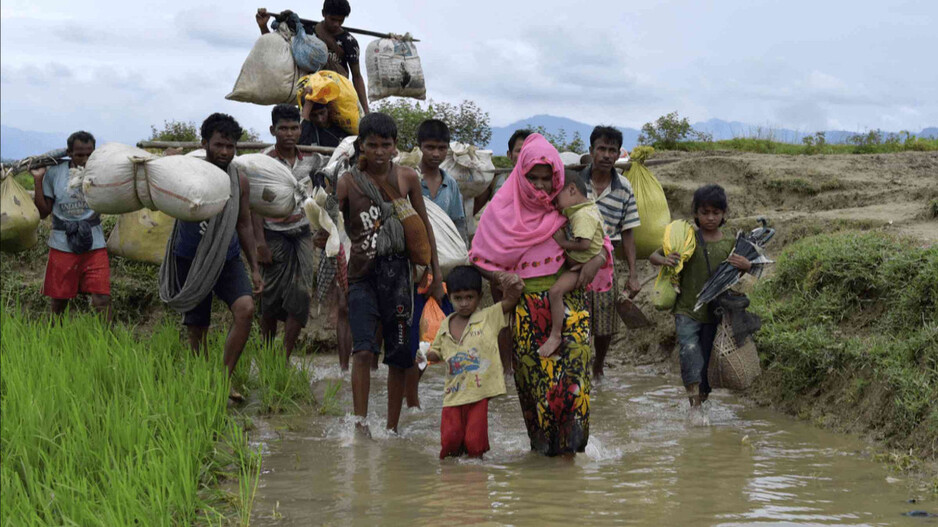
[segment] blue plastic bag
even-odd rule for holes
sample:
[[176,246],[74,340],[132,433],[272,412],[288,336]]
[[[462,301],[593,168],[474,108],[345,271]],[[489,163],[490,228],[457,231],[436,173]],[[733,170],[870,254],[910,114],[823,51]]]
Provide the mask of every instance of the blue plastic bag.
[[300,21],[299,17],[296,13],[292,13],[290,19],[295,24],[296,32],[291,44],[292,53],[297,67],[305,72],[312,73],[319,71],[326,63],[328,59],[328,50],[326,44],[313,34],[307,34],[304,26]]

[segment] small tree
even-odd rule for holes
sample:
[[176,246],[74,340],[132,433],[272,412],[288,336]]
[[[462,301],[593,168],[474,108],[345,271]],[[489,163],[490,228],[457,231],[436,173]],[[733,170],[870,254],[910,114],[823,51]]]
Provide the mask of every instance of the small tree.
[[418,101],[411,101],[407,99],[397,99],[393,101],[384,100],[373,106],[372,110],[390,115],[398,125],[398,148],[406,152],[417,146],[416,131],[420,123],[427,119],[439,119],[446,123],[450,130],[452,140],[463,143],[479,146],[487,145],[491,138],[491,131],[489,114],[480,109],[474,102],[465,100],[458,106],[443,102],[426,101],[425,106]]
[[651,145],[659,149],[674,149],[679,141],[683,141],[690,137],[695,137],[702,141],[713,140],[711,135],[694,131],[687,118],[680,118],[677,111],[675,111],[660,117],[655,121],[644,124],[638,142],[644,145]]
[[[171,120],[164,122],[163,128],[158,130],[156,126],[151,125],[151,135],[148,141],[175,141],[182,142],[201,141],[201,135],[199,127],[193,122],[189,121],[181,121]],[[254,129],[244,129],[239,142],[253,142],[259,140],[259,135]]]
[[574,133],[572,138],[568,143],[566,130],[562,128],[555,132],[548,132],[544,126],[536,126],[533,131],[540,134],[560,152],[568,151],[578,153],[582,153],[587,150],[584,142],[578,131]]
[[439,119],[446,123],[450,130],[452,139],[462,143],[479,146],[484,146],[488,144],[492,136],[489,113],[483,111],[473,101],[465,100],[457,106],[443,102],[439,103],[431,102],[429,108],[435,118]]
[[386,99],[371,107],[372,112],[379,112],[387,114],[393,118],[398,128],[398,148],[404,151],[410,151],[417,145],[416,138],[416,130],[421,122],[434,116],[428,104],[425,108],[420,102],[401,98],[393,101]]

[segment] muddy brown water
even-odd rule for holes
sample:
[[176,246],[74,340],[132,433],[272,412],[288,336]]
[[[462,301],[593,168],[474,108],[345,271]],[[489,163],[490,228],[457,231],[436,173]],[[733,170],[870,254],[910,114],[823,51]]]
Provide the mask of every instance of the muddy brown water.
[[[934,502],[907,503],[915,494],[882,464],[869,460],[868,445],[858,438],[825,431],[767,409],[755,408],[729,393],[717,392],[711,402],[709,427],[691,427],[686,420],[686,407],[678,377],[622,367],[615,369],[592,393],[591,439],[586,452],[571,460],[543,457],[530,451],[513,386],[490,405],[490,451],[483,460],[438,459],[443,370],[433,366],[421,384],[422,411],[403,410],[400,436],[384,432],[386,371],[384,367],[373,376],[369,423],[374,437],[368,439],[355,435],[351,418],[315,414],[257,419],[254,439],[262,443],[265,455],[251,523],[258,525],[613,525],[938,525],[935,518],[912,518],[901,515],[912,510],[937,511]],[[343,408],[351,408],[348,380],[339,370],[334,356],[317,356],[312,362],[316,393],[341,378]]]

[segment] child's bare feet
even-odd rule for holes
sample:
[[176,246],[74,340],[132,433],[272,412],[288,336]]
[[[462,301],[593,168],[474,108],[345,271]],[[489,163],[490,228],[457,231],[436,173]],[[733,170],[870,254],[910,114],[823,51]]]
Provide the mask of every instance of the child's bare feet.
[[555,336],[551,335],[539,349],[538,351],[539,355],[543,358],[548,358],[556,353],[562,343],[562,336]]

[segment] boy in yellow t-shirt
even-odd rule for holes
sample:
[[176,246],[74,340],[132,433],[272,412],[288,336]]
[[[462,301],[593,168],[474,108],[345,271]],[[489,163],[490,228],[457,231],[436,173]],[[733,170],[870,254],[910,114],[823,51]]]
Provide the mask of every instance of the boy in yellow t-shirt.
[[555,199],[555,204],[568,219],[568,225],[572,233],[572,239],[567,239],[567,226],[558,230],[553,238],[564,250],[569,261],[567,269],[557,280],[549,291],[549,296],[552,321],[550,336],[538,350],[540,356],[546,358],[554,354],[561,345],[565,316],[564,296],[575,289],[579,274],[579,268],[603,250],[605,233],[603,219],[596,203],[587,198],[587,189],[584,181],[577,173],[569,170],[565,172],[565,185]]
[[523,290],[523,281],[516,275],[496,272],[494,277],[504,292],[503,301],[484,309],[479,309],[482,293],[482,274],[472,266],[455,267],[446,280],[447,290],[455,311],[443,321],[426,357],[430,362],[445,362],[448,368],[444,394],[441,428],[441,447],[440,458],[467,454],[471,457],[480,457],[489,450],[487,410],[489,398],[505,394],[506,390],[498,345],[498,333],[509,324],[509,316],[519,301]]

